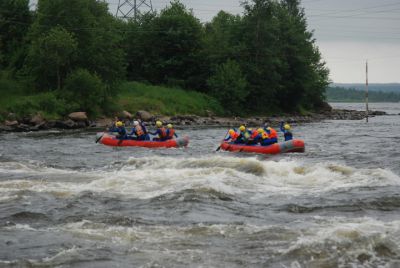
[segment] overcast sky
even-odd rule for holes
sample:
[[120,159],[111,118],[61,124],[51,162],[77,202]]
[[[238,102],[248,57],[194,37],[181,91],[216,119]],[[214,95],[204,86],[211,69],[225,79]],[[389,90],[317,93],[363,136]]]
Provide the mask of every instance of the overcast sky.
[[[330,77],[333,82],[340,83],[365,83],[365,63],[368,58],[369,70],[369,83],[378,83],[400,82],[400,0],[303,0],[302,4],[305,9],[309,24],[309,30],[314,30],[317,43],[330,71]],[[240,4],[240,0],[181,0],[187,7],[193,9],[194,14],[203,22],[209,21],[221,10],[236,14],[241,14],[243,10]],[[151,0],[153,8],[158,11],[165,7],[170,1],[166,0]],[[118,0],[105,0],[109,3],[110,10],[114,15],[118,4]]]

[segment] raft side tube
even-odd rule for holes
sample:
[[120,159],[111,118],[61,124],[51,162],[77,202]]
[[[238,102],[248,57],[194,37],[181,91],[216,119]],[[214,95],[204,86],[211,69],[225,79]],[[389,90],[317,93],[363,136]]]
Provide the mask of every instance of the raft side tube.
[[282,153],[301,152],[305,152],[305,145],[303,140],[297,140],[294,140],[277,143],[268,146],[254,145],[235,144],[226,142],[221,143],[221,149],[228,151],[235,152],[257,153],[264,154],[277,154]]
[[[173,139],[165,141],[141,141],[128,139],[122,140],[117,139],[114,135],[111,135],[107,133],[103,133],[101,138],[98,142],[106,146],[119,147],[128,147],[126,146],[135,147],[158,148],[167,148],[186,147],[189,142],[189,137],[186,136],[182,138],[177,139]],[[96,138],[100,137],[99,132],[96,137]]]

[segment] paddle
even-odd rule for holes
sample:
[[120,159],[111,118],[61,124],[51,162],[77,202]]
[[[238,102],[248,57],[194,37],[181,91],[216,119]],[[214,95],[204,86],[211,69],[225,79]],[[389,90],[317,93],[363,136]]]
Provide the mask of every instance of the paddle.
[[104,132],[101,136],[100,134],[100,137],[96,139],[95,143],[97,143],[101,140],[104,135]]
[[[226,137],[229,132],[229,130],[228,130],[225,135],[221,142],[221,144],[222,144]],[[218,151],[219,151],[221,147],[221,145],[215,150]]]

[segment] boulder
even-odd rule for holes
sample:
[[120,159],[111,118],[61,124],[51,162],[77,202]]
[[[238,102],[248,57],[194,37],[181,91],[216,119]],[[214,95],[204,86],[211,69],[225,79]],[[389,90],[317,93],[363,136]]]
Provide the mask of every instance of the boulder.
[[155,117],[152,114],[146,111],[141,110],[136,113],[136,116],[143,121],[150,121]]
[[326,102],[322,102],[320,105],[320,107],[318,107],[318,110],[322,112],[330,112],[334,109]]
[[79,121],[83,122],[82,121],[84,122],[89,120],[88,119],[86,112],[73,112],[68,115],[68,118],[74,121],[81,122]]
[[127,111],[126,112],[125,110],[121,112],[120,117],[122,119],[127,119],[132,120],[133,118],[132,114]]
[[43,117],[39,114],[37,114],[33,116],[30,120],[30,124],[35,125],[42,125],[45,121]]
[[64,126],[63,128],[69,129],[76,128],[76,123],[71,119],[67,119],[69,120],[62,121],[62,123]]
[[4,124],[6,125],[4,126],[13,127],[14,127],[18,125],[19,124],[18,121],[15,120],[11,121],[6,120]]

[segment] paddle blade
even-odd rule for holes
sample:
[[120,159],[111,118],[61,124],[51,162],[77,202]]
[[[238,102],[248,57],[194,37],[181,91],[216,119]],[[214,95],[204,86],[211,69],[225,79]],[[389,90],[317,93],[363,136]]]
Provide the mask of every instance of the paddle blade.
[[105,133],[97,133],[95,143],[98,143],[102,138],[104,134]]

